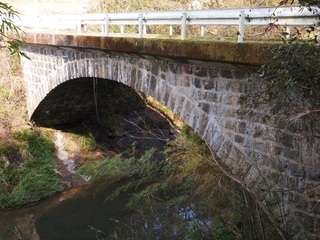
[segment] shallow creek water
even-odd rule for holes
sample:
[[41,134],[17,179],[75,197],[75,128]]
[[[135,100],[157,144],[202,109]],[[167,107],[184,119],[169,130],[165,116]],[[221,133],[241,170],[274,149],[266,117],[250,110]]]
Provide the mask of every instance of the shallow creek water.
[[121,196],[112,202],[106,201],[107,192],[102,192],[95,194],[88,190],[79,187],[65,191],[42,201],[36,205],[19,209],[7,211],[0,211],[0,240],[22,239],[35,240],[41,239],[48,240],[72,240],[70,239],[85,240],[96,239],[97,230],[107,233],[112,227],[116,223],[115,219],[120,221],[124,213],[125,197]]
[[[84,186],[80,187],[73,187],[69,189],[41,201],[32,206],[22,208],[13,210],[0,210],[0,240],[14,240],[18,239],[29,240],[86,240],[97,239],[97,234],[105,236],[111,234],[114,225],[118,224],[128,214],[128,211],[124,212],[127,198],[123,195],[121,195],[111,202],[106,200],[108,194],[113,188],[109,188],[96,194]],[[71,186],[79,186],[79,183],[74,184],[68,181],[75,172],[76,163],[71,151],[71,155],[65,148],[66,142],[70,141],[70,137],[66,136],[59,131],[55,133],[55,144],[57,155],[57,159],[61,161],[61,167],[60,171],[65,174],[66,185]],[[151,148],[150,143],[154,144],[156,142],[148,140],[143,146],[147,146],[147,150]],[[157,140],[159,146],[163,146],[165,142]]]

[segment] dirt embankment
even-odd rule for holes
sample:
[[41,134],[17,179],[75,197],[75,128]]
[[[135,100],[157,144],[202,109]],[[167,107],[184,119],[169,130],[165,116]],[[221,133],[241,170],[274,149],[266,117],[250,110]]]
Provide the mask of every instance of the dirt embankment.
[[0,49],[0,115],[0,139],[5,139],[10,136],[11,132],[22,130],[20,129],[28,128],[28,122],[27,118],[26,105],[25,94],[22,76],[20,66],[19,59],[15,56],[11,56],[6,49]]

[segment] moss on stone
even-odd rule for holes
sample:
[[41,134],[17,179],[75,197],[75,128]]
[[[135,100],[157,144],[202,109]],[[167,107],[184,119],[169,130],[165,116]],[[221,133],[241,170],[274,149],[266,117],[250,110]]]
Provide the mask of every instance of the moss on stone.
[[188,59],[212,62],[219,62],[246,65],[260,65],[265,64],[271,61],[271,57],[268,48],[274,46],[278,46],[278,44],[272,43],[251,42],[245,43],[238,43],[230,41],[214,41],[194,39],[181,40],[177,39],[141,38],[129,37],[116,37],[94,36],[51,34],[41,34],[27,33],[26,39],[26,43],[37,44],[76,47],[94,49],[98,49],[109,52],[119,52],[164,57],[174,59],[178,59],[181,61]]

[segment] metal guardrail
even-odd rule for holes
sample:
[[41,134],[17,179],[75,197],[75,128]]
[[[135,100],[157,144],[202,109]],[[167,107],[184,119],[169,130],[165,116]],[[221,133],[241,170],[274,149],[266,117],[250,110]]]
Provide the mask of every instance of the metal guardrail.
[[138,26],[138,37],[140,38],[146,34],[146,26],[151,25],[166,25],[170,26],[170,35],[173,35],[173,25],[181,25],[181,40],[186,39],[187,26],[194,25],[201,26],[201,35],[204,35],[205,26],[210,25],[238,25],[238,42],[243,42],[245,29],[245,26],[274,24],[288,27],[286,28],[290,33],[290,26],[307,25],[316,24],[319,20],[320,9],[315,7],[310,9],[298,7],[284,7],[274,8],[264,7],[260,8],[218,9],[203,10],[177,11],[149,12],[110,13],[75,15],[58,15],[36,16],[23,16],[14,22],[26,32],[30,30],[39,32],[50,29],[54,29],[57,34],[66,29],[75,29],[77,34],[82,34],[84,28],[90,25],[101,25],[101,31],[105,36],[109,36],[109,26],[114,25],[119,25],[122,33],[125,25]]

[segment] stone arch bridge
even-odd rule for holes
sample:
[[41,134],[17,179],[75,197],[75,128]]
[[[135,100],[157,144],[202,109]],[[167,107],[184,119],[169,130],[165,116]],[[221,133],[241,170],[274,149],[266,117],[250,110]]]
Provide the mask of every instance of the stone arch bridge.
[[[66,121],[72,121],[86,117],[86,114],[92,114],[94,103],[92,82],[119,82],[156,99],[175,113],[199,135],[213,149],[219,160],[225,167],[226,171],[244,185],[260,202],[273,221],[288,232],[290,239],[320,239],[320,190],[319,186],[320,176],[319,154],[316,150],[317,142],[312,144],[293,127],[283,128],[273,123],[273,118],[266,109],[260,109],[252,116],[240,115],[239,97],[243,94],[248,77],[256,77],[260,65],[269,62],[271,58],[266,43],[234,43],[163,39],[116,38],[81,36],[41,34],[28,33],[22,50],[32,59],[21,58],[28,103],[28,112],[31,119],[43,125],[52,125]],[[87,81],[89,77],[95,81]]]

